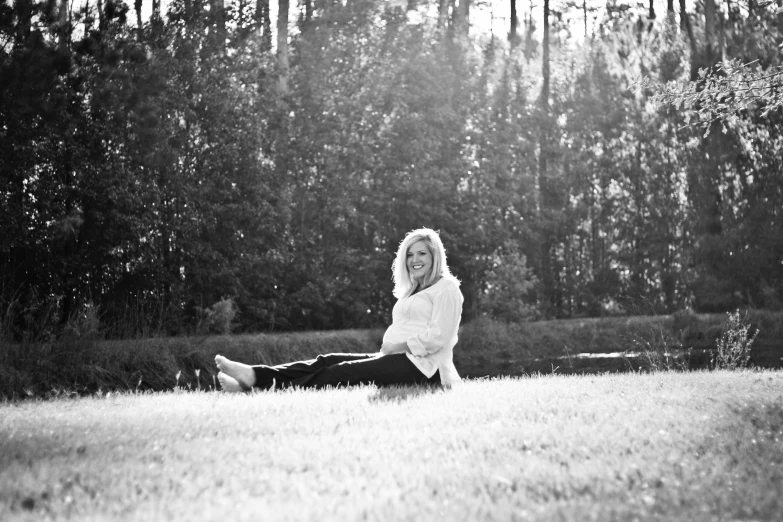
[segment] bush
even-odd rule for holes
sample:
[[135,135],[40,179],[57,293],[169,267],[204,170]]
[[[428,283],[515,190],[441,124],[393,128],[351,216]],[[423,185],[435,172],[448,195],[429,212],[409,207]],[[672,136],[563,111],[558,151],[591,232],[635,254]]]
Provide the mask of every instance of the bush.
[[534,294],[538,281],[526,263],[526,257],[520,252],[516,243],[509,241],[493,253],[494,262],[492,270],[488,272],[486,277],[487,289],[482,298],[482,307],[493,318],[509,322],[516,322],[534,318],[536,311]]
[[732,313],[727,313],[727,319],[723,326],[721,334],[716,340],[717,349],[712,360],[712,367],[732,370],[747,367],[750,359],[751,347],[759,331],[758,329],[749,337],[750,325],[747,312],[741,317],[738,309]]
[[[650,322],[646,321],[640,323],[626,335],[627,340],[631,347],[631,351],[635,352],[639,358],[639,368],[648,371],[686,371],[690,366],[691,347],[686,348],[683,341],[684,337],[684,331],[675,327],[670,328],[664,322]],[[672,325],[677,325],[676,318]]]
[[89,302],[80,305],[72,312],[65,326],[61,338],[82,339],[94,339],[100,336],[101,326],[99,315],[99,307]]
[[197,327],[197,331],[202,334],[207,333],[230,334],[235,320],[238,314],[238,308],[232,299],[221,298],[221,300],[206,309],[198,309],[200,319]]
[[271,334],[227,335],[196,337],[155,338],[128,340],[65,341],[50,344],[0,345],[0,399],[25,396],[46,397],[55,389],[66,389],[82,394],[119,390],[171,390],[176,385],[191,389],[208,389],[215,386],[217,370],[214,364],[214,355],[219,354],[244,363],[274,365],[297,360],[310,359],[321,353],[339,352],[346,353],[371,353],[379,351],[384,329]]
[[700,328],[698,315],[690,308],[684,308],[686,309],[677,310],[672,316],[672,330],[676,332],[697,330]]

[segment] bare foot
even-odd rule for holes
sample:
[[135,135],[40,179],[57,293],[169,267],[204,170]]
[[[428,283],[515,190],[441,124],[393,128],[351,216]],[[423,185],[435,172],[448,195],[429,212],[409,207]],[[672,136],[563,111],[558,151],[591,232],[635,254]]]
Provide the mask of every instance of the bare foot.
[[218,376],[218,381],[220,382],[222,391],[230,393],[238,393],[246,391],[242,387],[237,380],[233,378],[222,372],[219,372]]
[[256,383],[255,373],[251,366],[230,360],[220,355],[216,355],[215,360],[217,368],[238,382],[239,385],[245,389],[251,388]]

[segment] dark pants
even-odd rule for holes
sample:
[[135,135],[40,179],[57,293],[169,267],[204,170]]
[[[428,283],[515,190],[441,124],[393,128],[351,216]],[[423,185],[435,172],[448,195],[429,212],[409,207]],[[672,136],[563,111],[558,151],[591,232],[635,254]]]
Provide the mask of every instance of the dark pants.
[[319,356],[315,359],[274,366],[252,366],[256,379],[255,387],[269,390],[272,386],[279,387],[295,386],[305,388],[318,388],[365,384],[374,384],[379,386],[426,384],[440,384],[440,378],[437,372],[429,379],[403,354],[395,354],[383,356],[371,354],[334,353]]

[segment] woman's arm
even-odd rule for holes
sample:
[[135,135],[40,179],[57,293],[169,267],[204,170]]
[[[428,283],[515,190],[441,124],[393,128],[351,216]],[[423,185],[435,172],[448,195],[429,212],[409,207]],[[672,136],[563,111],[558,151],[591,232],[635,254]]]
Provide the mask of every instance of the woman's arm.
[[407,342],[398,343],[384,342],[381,347],[381,353],[384,355],[388,355],[398,353],[410,353],[410,349],[408,347]]
[[408,339],[405,344],[408,350],[415,356],[425,356],[437,352],[451,340],[455,338],[457,334],[461,317],[463,298],[457,286],[453,285],[441,293],[434,299],[432,315],[427,330]]

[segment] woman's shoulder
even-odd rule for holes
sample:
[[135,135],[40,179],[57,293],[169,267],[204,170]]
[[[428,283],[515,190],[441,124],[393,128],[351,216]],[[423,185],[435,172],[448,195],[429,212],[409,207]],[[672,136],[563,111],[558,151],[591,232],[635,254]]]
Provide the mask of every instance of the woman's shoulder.
[[441,282],[446,286],[450,286],[454,288],[459,288],[460,282],[456,277],[451,274],[444,274],[441,278],[440,282]]
[[448,293],[454,295],[458,295],[461,297],[460,285],[460,281],[450,274],[447,274],[442,276],[440,280],[432,287],[437,290],[437,293]]

